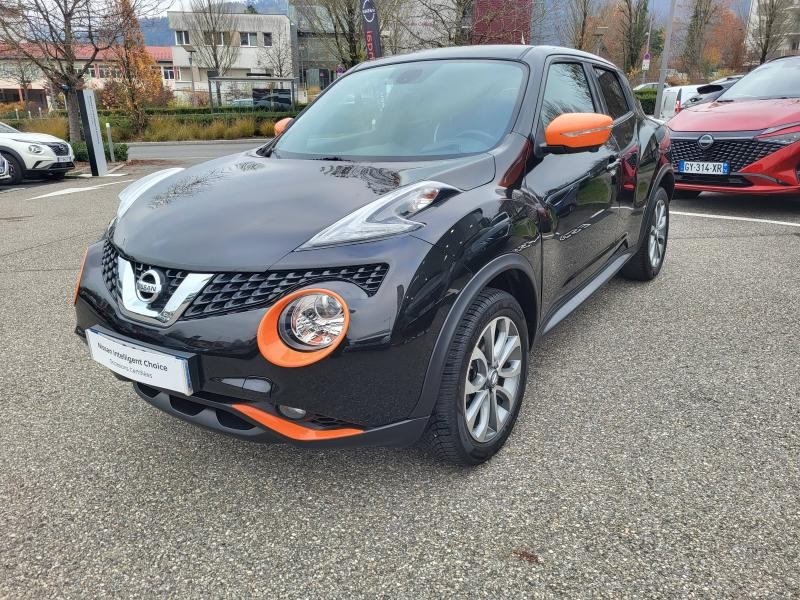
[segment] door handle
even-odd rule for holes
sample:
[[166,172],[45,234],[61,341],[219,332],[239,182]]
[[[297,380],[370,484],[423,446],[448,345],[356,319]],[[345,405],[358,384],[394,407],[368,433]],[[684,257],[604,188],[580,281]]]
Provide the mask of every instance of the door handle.
[[619,166],[621,164],[621,160],[618,155],[613,155],[609,158],[609,162],[606,167],[606,171],[612,172],[616,170]]

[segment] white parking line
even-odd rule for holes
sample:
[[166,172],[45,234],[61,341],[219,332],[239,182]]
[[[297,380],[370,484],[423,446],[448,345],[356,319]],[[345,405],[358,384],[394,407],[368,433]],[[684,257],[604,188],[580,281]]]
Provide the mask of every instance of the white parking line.
[[800,223],[783,221],[753,218],[737,217],[733,216],[717,215],[702,213],[694,213],[670,210],[670,215],[677,215],[693,217],[727,220],[762,223],[793,227],[800,227]]
[[127,180],[122,180],[91,186],[66,188],[31,198],[28,200],[32,200],[50,197],[70,194],[93,190],[112,185],[134,181],[132,178]]

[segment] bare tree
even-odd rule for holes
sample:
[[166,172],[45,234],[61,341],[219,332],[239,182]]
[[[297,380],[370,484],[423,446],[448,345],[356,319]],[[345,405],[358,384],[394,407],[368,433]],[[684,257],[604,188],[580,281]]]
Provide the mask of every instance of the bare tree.
[[[236,17],[229,9],[224,0],[192,0],[190,4],[190,12],[182,13],[182,21],[190,32],[190,39],[198,40],[195,44],[197,66],[204,68],[215,73],[217,77],[224,77],[230,70],[238,57],[240,48],[238,41],[234,39],[236,28]],[[217,80],[216,85],[217,100],[221,104],[221,83]]]
[[272,44],[269,46],[260,47],[258,57],[258,63],[260,67],[270,71],[271,75],[275,77],[287,78],[294,76],[292,45],[289,36],[283,31],[277,31],[272,34]]
[[[531,2],[520,2],[516,0],[415,0],[410,11],[411,18],[403,25],[414,43],[413,48],[447,47],[460,45],[490,43],[521,43],[525,37],[529,39],[531,11]],[[536,9],[541,5],[537,4],[533,6],[534,22],[534,30],[546,17],[546,13]]]
[[[65,93],[71,141],[79,141],[81,137],[77,92],[84,85],[84,77],[93,68],[93,64],[99,53],[109,48],[118,40],[123,24],[120,7],[116,0],[3,0],[0,22],[0,43],[6,50],[38,67],[56,89],[61,88]],[[139,15],[148,14],[155,9],[156,0],[132,0],[133,10]]]
[[752,12],[750,16],[751,21],[749,25],[749,45],[757,61],[762,64],[775,55],[784,43],[794,24],[794,18],[792,9],[795,4],[793,0],[753,0]]
[[[320,44],[336,57],[339,62],[347,68],[354,66],[363,60],[365,55],[363,47],[363,36],[361,24],[361,0],[299,0],[295,5],[307,27],[316,37]],[[378,9],[380,14],[380,3]]]
[[565,4],[563,17],[561,21],[561,32],[564,43],[574,48],[581,50],[589,50],[592,44],[592,32],[590,26],[593,20],[595,8],[595,0],[568,0]]
[[637,66],[639,58],[645,43],[647,30],[649,23],[649,0],[619,0],[618,11],[623,51],[623,64],[625,73],[629,73]]
[[693,0],[691,7],[691,17],[686,32],[682,55],[683,64],[691,80],[697,80],[706,76],[707,68],[705,64],[706,52],[710,36],[711,26],[720,13],[722,7],[721,0]]

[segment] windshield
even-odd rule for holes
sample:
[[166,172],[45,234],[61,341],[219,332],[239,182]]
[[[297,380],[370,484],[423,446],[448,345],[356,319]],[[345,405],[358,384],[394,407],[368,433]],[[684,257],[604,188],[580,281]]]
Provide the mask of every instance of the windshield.
[[436,60],[375,67],[352,73],[331,87],[280,137],[273,149],[278,157],[348,158],[370,157],[384,160],[452,156],[483,152],[495,146],[510,129],[523,88],[525,72],[520,64],[508,61]]
[[782,59],[762,65],[735,83],[724,93],[719,97],[718,101],[729,101],[755,99],[793,98],[800,97],[800,60],[794,59]]
[[18,133],[18,130],[15,129],[3,123],[0,123],[0,133]]

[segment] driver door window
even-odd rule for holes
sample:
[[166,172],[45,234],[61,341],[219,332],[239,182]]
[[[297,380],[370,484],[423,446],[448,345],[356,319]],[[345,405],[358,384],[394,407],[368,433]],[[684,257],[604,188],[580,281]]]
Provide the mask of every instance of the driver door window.
[[549,66],[542,107],[542,129],[546,128],[552,120],[564,113],[586,112],[591,113],[596,111],[590,87],[583,66],[576,63],[556,63]]

